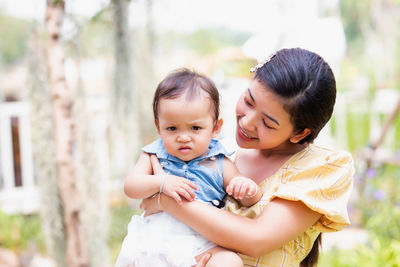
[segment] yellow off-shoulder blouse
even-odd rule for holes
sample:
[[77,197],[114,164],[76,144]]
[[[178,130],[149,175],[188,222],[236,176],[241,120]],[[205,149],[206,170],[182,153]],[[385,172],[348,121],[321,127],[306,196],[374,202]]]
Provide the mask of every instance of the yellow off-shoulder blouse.
[[255,258],[240,254],[244,262],[244,266],[273,267],[299,266],[300,262],[304,259],[311,249],[320,232],[337,231],[350,224],[347,211],[347,204],[353,187],[354,165],[351,155],[343,151],[335,151],[310,144],[308,147],[292,156],[275,174],[263,181],[260,185],[264,193],[262,200],[250,207],[240,207],[234,199],[228,197],[226,208],[230,212],[251,218],[255,218],[261,214],[264,207],[274,198],[280,198],[295,201],[301,201],[311,209],[322,214],[321,219],[295,239],[284,245],[280,248],[260,257]]

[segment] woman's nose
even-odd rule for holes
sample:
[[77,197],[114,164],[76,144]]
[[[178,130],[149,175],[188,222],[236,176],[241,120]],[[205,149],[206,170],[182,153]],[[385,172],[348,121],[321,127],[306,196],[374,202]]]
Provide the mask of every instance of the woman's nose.
[[254,130],[255,128],[255,118],[254,114],[250,113],[247,114],[243,116],[241,122],[242,120],[242,127],[248,130]]

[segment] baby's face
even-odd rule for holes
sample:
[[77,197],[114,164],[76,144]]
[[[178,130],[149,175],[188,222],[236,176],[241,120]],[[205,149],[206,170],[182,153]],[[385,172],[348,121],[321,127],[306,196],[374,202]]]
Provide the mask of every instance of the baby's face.
[[159,103],[159,108],[158,121],[156,124],[158,133],[163,142],[164,146],[168,153],[184,161],[189,161],[200,156],[207,153],[210,140],[218,135],[220,129],[220,125],[215,125],[213,115],[213,109],[209,98],[205,96],[199,96],[192,100],[187,100],[184,95],[174,99],[161,99]]

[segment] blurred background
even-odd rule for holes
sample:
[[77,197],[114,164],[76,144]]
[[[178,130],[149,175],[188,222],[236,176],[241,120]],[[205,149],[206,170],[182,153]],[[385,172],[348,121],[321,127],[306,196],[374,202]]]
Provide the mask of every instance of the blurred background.
[[316,140],[317,144],[351,151],[356,163],[355,188],[348,208],[352,224],[341,232],[324,234],[319,266],[400,266],[400,75],[400,0],[218,0],[87,0],[0,0],[0,267],[113,266],[132,215],[141,213],[137,201],[128,199],[123,193],[123,181],[128,171],[133,165],[142,146],[157,138],[153,123],[151,101],[157,84],[173,69],[183,67],[194,69],[211,77],[219,88],[222,98],[223,130],[220,137],[233,145],[235,122],[234,109],[236,101],[251,79],[250,68],[280,48],[301,47],[318,53],[331,65],[337,80],[338,95],[333,117]]

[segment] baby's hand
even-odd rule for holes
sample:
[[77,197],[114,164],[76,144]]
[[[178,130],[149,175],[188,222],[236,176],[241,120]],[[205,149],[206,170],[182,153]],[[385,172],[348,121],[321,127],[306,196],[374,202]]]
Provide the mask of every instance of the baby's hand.
[[177,176],[173,175],[165,175],[165,180],[162,192],[176,200],[178,204],[182,204],[182,200],[181,197],[183,197],[189,201],[191,201],[195,199],[195,195],[194,190],[197,190],[197,186],[191,181],[182,177]]
[[252,197],[256,195],[258,190],[258,185],[251,179],[246,177],[240,176],[235,176],[230,182],[226,188],[227,195],[228,194],[232,196],[236,199],[240,200],[247,197]]

